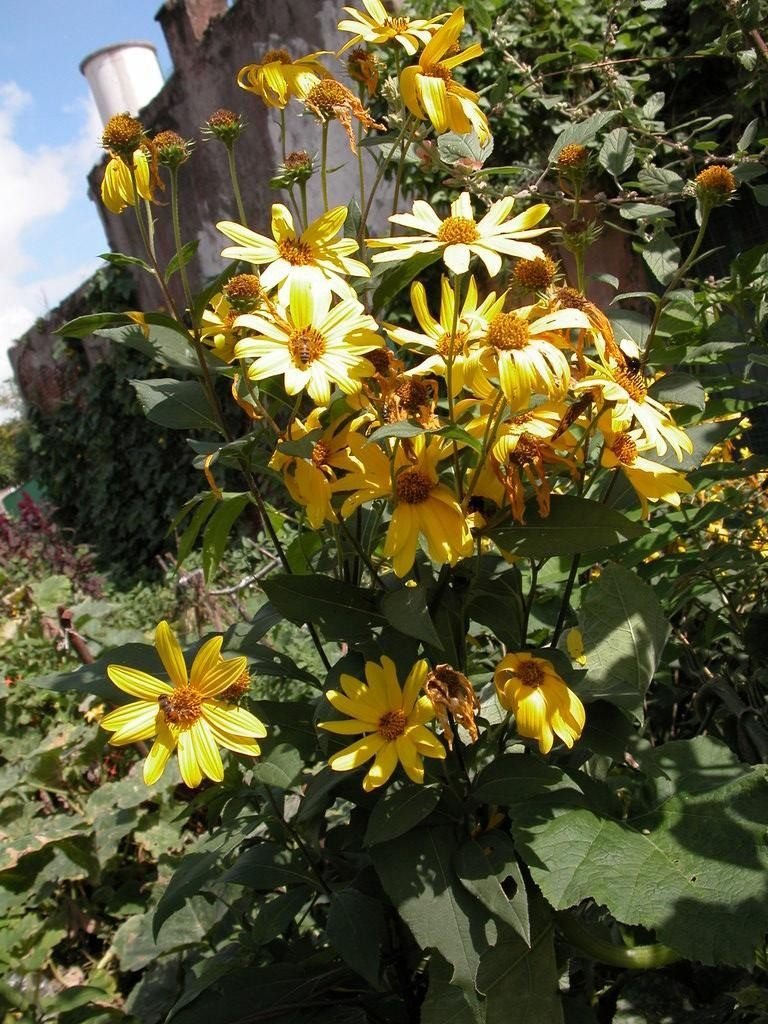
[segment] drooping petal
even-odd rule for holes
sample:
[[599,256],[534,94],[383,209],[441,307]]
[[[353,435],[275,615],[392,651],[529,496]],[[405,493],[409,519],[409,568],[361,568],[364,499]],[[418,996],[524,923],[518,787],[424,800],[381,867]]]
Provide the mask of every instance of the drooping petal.
[[340,771],[347,771],[358,767],[377,753],[387,742],[378,732],[364,737],[330,757],[328,763],[333,770]]
[[160,778],[171,755],[176,747],[177,741],[175,736],[166,723],[161,720],[159,724],[157,736],[144,763],[143,772],[143,778],[146,785],[152,785]]
[[265,726],[256,716],[240,705],[230,705],[207,700],[202,703],[201,711],[203,718],[210,724],[225,733],[244,738],[254,737],[263,738],[268,734]]
[[[110,743],[119,746],[141,741],[145,741],[155,736],[157,729],[157,720],[160,712],[159,705],[155,703],[138,702],[129,706],[135,709],[133,715],[125,719],[110,738]],[[110,717],[111,723],[108,727],[104,719],[100,724],[106,728],[113,728],[116,720],[114,712]],[[126,709],[117,709],[121,712]]]
[[218,782],[223,781],[224,771],[220,753],[207,722],[203,719],[198,719],[191,727],[189,731],[197,763],[205,775],[213,781]]
[[397,747],[395,742],[390,741],[381,746],[377,752],[373,763],[363,781],[363,788],[367,793],[385,784],[391,777],[398,763]]
[[202,782],[202,775],[190,729],[181,729],[178,735],[178,753],[180,773],[185,784],[190,788],[196,788]]
[[282,204],[273,204],[272,209],[271,228],[274,239],[278,242],[285,240],[292,240],[296,238],[296,234],[292,216],[287,207]]
[[403,688],[402,704],[403,710],[407,716],[410,716],[420,692],[422,689],[426,680],[428,672],[428,664],[425,659],[421,659],[412,666]]
[[423,784],[424,778],[424,769],[423,762],[415,746],[410,741],[408,736],[404,734],[398,737],[396,741],[397,756],[405,771],[409,778],[414,782],[418,784]]

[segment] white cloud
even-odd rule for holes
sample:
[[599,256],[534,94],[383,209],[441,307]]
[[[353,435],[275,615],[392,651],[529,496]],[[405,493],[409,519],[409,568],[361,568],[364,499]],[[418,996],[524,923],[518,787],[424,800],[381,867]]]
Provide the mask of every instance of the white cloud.
[[[3,240],[0,256],[0,380],[12,376],[6,354],[11,342],[28,329],[38,317],[57,304],[95,269],[99,261],[94,258],[86,261],[78,254],[77,265],[63,273],[51,271],[52,245],[61,244],[62,235],[60,218],[69,212],[83,209],[85,176],[100,156],[98,144],[101,128],[96,108],[90,97],[80,105],[80,129],[72,140],[60,146],[40,146],[27,150],[16,139],[20,116],[31,116],[32,98],[13,82],[0,83],[0,233]],[[49,236],[45,230],[48,222],[57,226]],[[34,244],[27,236],[34,231]]]

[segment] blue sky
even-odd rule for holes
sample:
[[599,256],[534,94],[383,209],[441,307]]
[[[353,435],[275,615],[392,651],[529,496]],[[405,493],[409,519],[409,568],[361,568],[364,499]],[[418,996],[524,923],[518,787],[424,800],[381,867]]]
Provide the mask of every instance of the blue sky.
[[[31,0],[13,4],[13,14],[4,18],[0,47],[0,222],[0,298],[5,312],[0,325],[0,382],[12,376],[6,353],[9,343],[69,293],[99,265],[98,254],[105,250],[106,242],[95,205],[88,199],[86,174],[101,155],[99,144],[101,126],[85,79],[78,69],[82,59],[94,50],[121,41],[147,41],[156,45],[163,73],[167,76],[172,68],[159,24],[154,19],[161,0]],[[8,9],[12,0],[1,0]]]

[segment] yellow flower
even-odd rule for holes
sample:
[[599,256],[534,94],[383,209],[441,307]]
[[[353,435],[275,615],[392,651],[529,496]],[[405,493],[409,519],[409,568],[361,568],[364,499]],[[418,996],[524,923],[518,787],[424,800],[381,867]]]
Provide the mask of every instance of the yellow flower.
[[338,51],[337,57],[351,47],[363,41],[370,44],[384,45],[394,40],[401,45],[410,56],[414,55],[421,45],[428,43],[444,15],[429,19],[413,19],[403,16],[390,16],[380,0],[362,0],[367,13],[346,6],[342,9],[351,16],[351,20],[342,20],[337,27],[339,31],[354,33],[354,37]]
[[357,251],[358,245],[353,239],[343,238],[334,241],[335,236],[341,231],[347,216],[347,207],[341,206],[329,210],[311,223],[302,234],[297,234],[292,217],[288,209],[283,204],[272,204],[271,239],[234,222],[224,221],[216,225],[220,231],[238,244],[224,248],[222,257],[245,261],[255,265],[270,264],[260,276],[261,287],[268,292],[278,287],[278,299],[283,304],[287,304],[291,282],[297,280],[306,281],[313,285],[330,286],[331,290],[342,298],[355,298],[354,289],[344,280],[344,276],[370,277],[370,270],[362,262],[350,258],[350,254]]
[[223,703],[218,697],[244,675],[247,663],[245,656],[223,659],[220,653],[223,639],[220,635],[207,641],[199,650],[188,674],[182,651],[167,622],[162,621],[155,631],[155,646],[171,683],[165,682],[140,670],[125,666],[109,665],[106,672],[113,683],[139,700],[116,709],[102,719],[100,726],[113,733],[109,743],[119,746],[155,738],[144,766],[143,778],[149,786],[160,778],[171,755],[177,748],[181,775],[186,785],[193,788],[200,784],[204,775],[215,781],[222,781],[224,772],[218,746],[249,755],[256,755],[261,751],[256,739],[266,736],[266,730],[259,720],[244,708]]
[[[590,322],[584,313],[575,309],[562,310],[537,317],[539,310],[537,306],[526,306],[507,312],[500,312],[489,322],[478,364],[484,378],[490,375],[498,377],[501,390],[514,410],[527,408],[534,394],[544,394],[553,399],[563,398],[570,381],[569,361],[561,350],[569,345],[567,332],[573,329],[589,329]],[[473,363],[470,378],[477,372]]]
[[437,463],[451,454],[451,449],[435,437],[426,445],[422,435],[413,440],[409,458],[402,445],[397,448],[393,475],[389,459],[378,445],[369,443],[358,435],[350,435],[351,458],[359,463],[359,470],[348,474],[337,485],[336,490],[353,491],[341,507],[345,518],[361,504],[380,498],[390,498],[395,506],[388,528],[383,555],[392,559],[393,570],[398,577],[403,577],[412,569],[420,535],[424,537],[430,557],[439,564],[455,564],[458,559],[470,555],[473,548],[472,536],[461,508],[452,490],[438,480]]
[[620,467],[640,499],[643,515],[647,519],[649,515],[648,502],[666,501],[676,507],[680,506],[680,493],[692,493],[693,487],[683,474],[673,468],[651,461],[639,453],[654,447],[650,441],[644,440],[641,430],[615,432],[612,428],[610,409],[598,418],[598,426],[603,434],[605,443],[601,457],[601,465],[607,468]]
[[295,442],[314,434],[315,439],[308,458],[283,454],[280,442],[269,463],[270,468],[282,472],[285,485],[294,501],[306,508],[309,525],[318,531],[326,520],[335,521],[336,517],[331,504],[332,484],[336,479],[335,469],[350,471],[356,468],[348,456],[349,419],[338,420],[323,430],[321,417],[325,410],[318,408],[311,411],[305,422],[297,418],[291,423],[290,440]]
[[372,374],[375,368],[363,355],[382,344],[382,339],[375,333],[376,322],[356,299],[345,299],[331,309],[331,291],[324,285],[318,286],[305,280],[292,282],[289,308],[277,307],[272,318],[247,313],[235,321],[235,328],[245,328],[254,334],[236,343],[235,353],[238,358],[255,358],[247,370],[250,379],[259,380],[283,374],[286,393],[297,396],[305,387],[315,404],[328,406],[331,394],[331,383],[336,383],[345,394],[354,394],[361,389],[361,378]]
[[345,720],[321,722],[318,727],[342,735],[362,734],[362,738],[330,757],[329,766],[337,772],[356,769],[373,757],[374,761],[362,782],[366,793],[385,784],[391,777],[399,762],[411,780],[420,784],[424,781],[423,757],[446,758],[445,748],[424,725],[435,717],[435,708],[427,696],[418,696],[427,678],[428,664],[423,658],[413,666],[402,689],[399,683],[394,661],[383,655],[380,663],[365,662],[365,683],[345,673],[340,676],[341,691],[328,691],[325,696],[333,708],[350,717]]
[[664,455],[669,445],[681,461],[683,451],[691,453],[693,449],[693,442],[683,429],[677,426],[667,408],[647,394],[648,389],[639,360],[626,356],[620,352],[618,358],[612,358],[608,354],[598,363],[587,360],[594,372],[572,385],[575,393],[598,390],[606,402],[612,403],[612,423],[614,429],[630,426],[633,420],[637,421],[644,435],[659,455]]
[[494,683],[499,700],[504,708],[514,713],[518,732],[522,736],[537,740],[541,753],[546,754],[551,750],[556,734],[569,749],[581,735],[585,722],[585,712],[583,704],[557,673],[550,661],[523,652],[505,656],[497,667],[494,676]]
[[136,182],[136,190],[134,190],[130,169],[120,157],[112,157],[107,164],[101,186],[101,197],[104,204],[110,212],[120,214],[128,205],[136,206],[137,195],[146,200],[151,200],[150,169],[146,154],[142,149],[137,149],[132,157]]
[[478,107],[478,94],[457,83],[453,78],[453,68],[483,54],[482,47],[476,42],[463,51],[455,52],[464,24],[463,8],[458,8],[451,15],[446,23],[437,31],[421,53],[418,64],[405,68],[400,77],[400,88],[403,101],[413,115],[421,120],[429,120],[439,135],[448,131],[466,134],[475,131],[482,143],[488,140],[491,134],[486,116]]
[[499,273],[502,263],[501,254],[529,259],[534,259],[544,255],[540,247],[524,240],[544,233],[547,229],[533,229],[549,211],[547,204],[538,204],[507,221],[514,205],[514,198],[508,197],[494,202],[480,222],[475,222],[469,192],[464,192],[451,205],[451,214],[442,221],[428,203],[422,200],[414,201],[412,214],[397,214],[388,218],[394,223],[422,231],[421,235],[366,240],[369,248],[381,248],[389,250],[372,255],[372,262],[388,262],[408,259],[413,255],[441,250],[446,267],[458,275],[467,272],[472,254],[481,258],[491,278]]
[[[451,352],[451,336],[454,324],[456,296],[454,288],[447,278],[443,277],[441,283],[441,296],[439,318],[435,320],[429,310],[424,286],[418,280],[411,285],[411,304],[423,334],[405,328],[384,326],[392,340],[402,346],[415,346],[432,350],[428,357],[408,371],[409,375],[435,374],[447,378],[447,365]],[[503,307],[506,291],[498,299],[493,291],[478,305],[478,291],[474,276],[472,276],[456,323],[451,374],[451,381],[453,396],[457,395],[464,386],[465,364],[467,353],[467,345],[483,337],[484,329],[483,321],[494,316]]]
[[316,58],[326,51],[319,51],[294,60],[288,51],[282,48],[267,51],[263,56],[260,63],[248,65],[240,70],[237,76],[237,84],[242,88],[257,95],[271,108],[284,109],[291,96],[302,98],[319,81],[328,75],[328,71]]

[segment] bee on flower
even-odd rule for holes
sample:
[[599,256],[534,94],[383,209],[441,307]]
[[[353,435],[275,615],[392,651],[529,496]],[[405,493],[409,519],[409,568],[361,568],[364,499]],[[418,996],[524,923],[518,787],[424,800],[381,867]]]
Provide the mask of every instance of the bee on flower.
[[145,783],[150,786],[160,778],[173,752],[177,749],[181,775],[186,785],[192,788],[199,786],[204,775],[213,781],[222,781],[224,772],[219,746],[240,753],[255,756],[261,752],[257,740],[267,735],[264,725],[245,708],[224,702],[223,695],[246,674],[247,662],[245,657],[222,658],[221,653],[223,638],[217,635],[202,645],[188,671],[181,648],[168,623],[163,621],[156,627],[155,646],[170,683],[128,666],[108,665],[106,674],[117,687],[138,699],[111,712],[101,719],[100,726],[111,733],[110,743],[120,746],[155,739],[142,769]]

